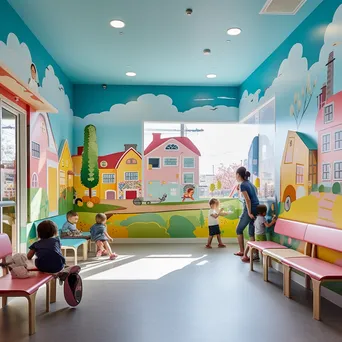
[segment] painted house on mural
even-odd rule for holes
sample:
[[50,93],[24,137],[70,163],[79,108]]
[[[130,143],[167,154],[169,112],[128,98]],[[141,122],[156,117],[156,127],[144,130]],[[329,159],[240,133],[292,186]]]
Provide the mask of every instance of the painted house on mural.
[[199,162],[200,152],[188,137],[181,137],[161,138],[161,133],[153,133],[153,140],[147,147],[144,152],[144,197],[153,199],[160,197],[165,193],[168,201],[180,201],[186,189],[190,187],[194,188],[194,199],[198,199],[199,195]]
[[47,192],[49,216],[58,215],[58,199],[59,195],[58,184],[58,155],[56,145],[51,126],[47,113],[39,112],[34,112],[31,117],[30,169],[30,189],[40,189]]
[[[58,150],[59,162],[59,213],[64,214],[66,210],[72,206],[73,200],[73,164],[70,150],[69,145],[67,140],[63,140],[60,145],[59,152]],[[61,207],[63,206],[62,203],[66,204],[63,209]]]
[[318,183],[331,187],[334,182],[342,182],[342,90],[334,95],[334,64],[335,60],[333,51],[332,53],[331,51],[327,65],[327,83],[323,85],[321,93],[318,98],[318,107],[319,109],[316,121],[316,130],[318,134],[318,166]]
[[283,154],[280,173],[281,198],[286,211],[290,210],[292,203],[298,198],[309,195],[312,189],[312,185],[317,184],[317,144],[312,138],[305,134],[300,132],[288,131],[285,147]]
[[[141,183],[142,171],[142,159],[141,155],[137,150],[137,145],[133,144],[125,144],[125,151],[114,153],[98,157],[99,177],[99,184],[92,189],[92,195],[98,197],[102,200],[131,199],[134,199],[142,196],[142,187]],[[72,157],[74,168],[74,186],[76,193],[76,197],[88,196],[89,190],[82,185],[80,176],[82,164],[82,159],[83,147],[78,147],[78,153]]]

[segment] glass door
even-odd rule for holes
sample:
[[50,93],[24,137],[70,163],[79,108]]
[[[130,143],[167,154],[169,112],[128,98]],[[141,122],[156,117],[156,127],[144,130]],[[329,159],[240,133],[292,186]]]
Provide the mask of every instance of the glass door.
[[26,214],[26,208],[21,209],[21,205],[25,197],[21,198],[22,186],[26,186],[25,180],[25,176],[27,168],[25,162],[22,166],[21,154],[22,150],[22,144],[24,144],[26,135],[25,133],[21,136],[22,127],[21,122],[25,116],[14,108],[1,101],[0,132],[0,142],[1,154],[0,167],[1,171],[0,176],[0,191],[1,195],[0,202],[0,232],[8,234],[11,240],[13,251],[19,252],[20,232],[20,227],[23,221],[26,217],[21,217],[21,215]]

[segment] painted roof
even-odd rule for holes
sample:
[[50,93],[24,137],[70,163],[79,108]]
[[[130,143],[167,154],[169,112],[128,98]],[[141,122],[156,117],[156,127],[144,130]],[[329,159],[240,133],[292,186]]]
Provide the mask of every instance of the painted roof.
[[305,134],[300,132],[296,132],[299,137],[309,150],[317,150],[317,142],[311,137]]
[[[98,159],[98,164],[99,168],[104,169],[117,169],[121,161],[124,157],[129,151],[134,151],[141,160],[141,154],[134,149],[132,148],[130,148],[126,151],[124,151],[106,155],[104,156],[99,156]],[[101,162],[104,161],[108,162],[106,167],[101,166]]]
[[58,156],[60,160],[61,157],[64,149],[68,144],[68,143],[67,139],[63,139],[60,144],[58,151]]
[[152,142],[148,145],[144,152],[145,156],[150,153],[157,148],[170,140],[175,140],[182,144],[190,150],[199,156],[201,156],[201,154],[197,147],[196,147],[188,137],[173,137],[169,138],[154,138]]
[[327,129],[329,129],[337,125],[341,125],[342,123],[342,91],[339,92],[329,97],[330,98],[326,101],[325,106],[326,106],[332,103],[334,104],[334,106],[333,121],[329,123],[325,124],[324,123],[324,107],[322,107],[319,111],[316,119],[316,123],[315,128],[317,132]]

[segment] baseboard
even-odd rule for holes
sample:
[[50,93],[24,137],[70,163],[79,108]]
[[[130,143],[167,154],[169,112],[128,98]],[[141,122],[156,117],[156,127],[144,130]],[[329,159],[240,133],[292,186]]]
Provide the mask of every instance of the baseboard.
[[[116,244],[171,244],[175,244],[173,243],[182,244],[206,244],[208,239],[206,238],[115,238],[113,243]],[[222,238],[222,241],[227,244],[236,244],[237,242],[236,238]],[[216,243],[216,239],[214,239],[212,243]]]
[[[322,287],[321,292],[321,296],[329,301],[342,308],[342,296],[324,287]],[[296,273],[292,272],[291,275],[291,279],[296,283],[302,286],[303,287],[305,287],[305,280],[304,276],[302,276]],[[281,273],[283,273],[283,269],[281,265],[278,263],[274,261],[272,261],[272,268]]]

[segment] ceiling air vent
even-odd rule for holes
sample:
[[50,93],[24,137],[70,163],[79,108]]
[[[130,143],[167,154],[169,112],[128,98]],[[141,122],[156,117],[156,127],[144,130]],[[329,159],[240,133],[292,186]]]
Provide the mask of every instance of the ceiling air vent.
[[273,15],[295,15],[305,3],[308,0],[267,0],[266,3],[260,13],[260,14]]

